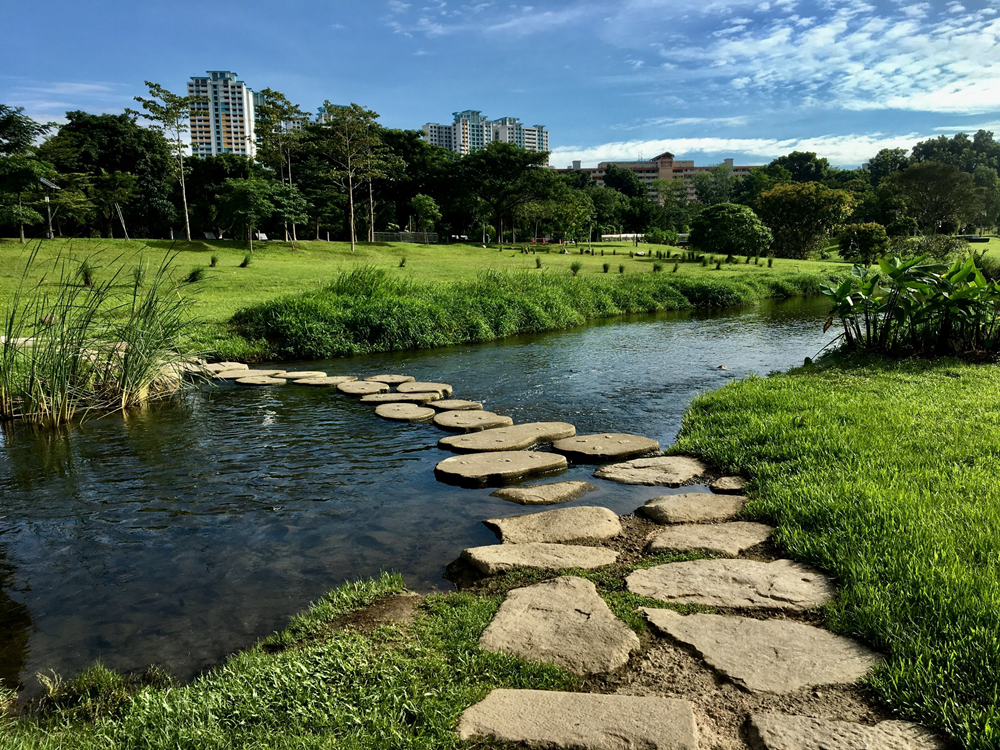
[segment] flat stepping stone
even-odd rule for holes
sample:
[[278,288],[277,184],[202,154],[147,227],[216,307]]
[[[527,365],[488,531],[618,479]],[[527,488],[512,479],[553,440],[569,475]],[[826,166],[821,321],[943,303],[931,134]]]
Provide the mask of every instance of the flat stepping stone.
[[533,661],[549,662],[580,675],[599,674],[613,671],[627,663],[631,651],[639,649],[640,643],[634,632],[614,616],[592,582],[576,577],[561,577],[528,587],[511,590],[491,623],[484,631],[478,644],[486,651],[499,651]]
[[760,750],[942,750],[948,746],[935,734],[923,726],[903,721],[884,721],[873,726],[837,721],[826,721],[809,717],[775,714],[758,714],[750,716],[749,735],[752,746]]
[[307,379],[325,378],[327,376],[325,372],[317,371],[287,371],[281,376],[289,380],[295,381]]
[[774,528],[760,523],[739,522],[718,524],[685,524],[672,526],[652,536],[647,547],[648,553],[685,552],[700,552],[735,557],[745,550],[767,541],[773,532]]
[[434,420],[435,424],[444,429],[467,433],[493,429],[513,425],[513,421],[510,417],[498,415],[488,411],[444,411],[437,415]]
[[445,479],[465,483],[472,482],[479,484],[504,481],[567,469],[568,464],[565,457],[557,454],[527,451],[507,451],[475,454],[448,458],[438,463],[434,472]]
[[461,557],[485,575],[495,575],[516,567],[524,567],[555,571],[570,568],[590,569],[612,564],[617,561],[618,554],[610,549],[587,546],[547,543],[527,543],[525,544],[504,544],[484,546],[466,549],[462,552]]
[[758,620],[750,618],[702,614],[684,616],[670,610],[642,608],[649,622],[657,629],[673,639],[690,647],[713,669],[747,691],[785,694],[816,685],[851,684],[862,677],[880,662],[880,656],[866,646],[818,627],[785,620]]
[[439,392],[443,398],[450,396],[453,392],[452,386],[444,383],[426,382],[414,382],[401,383],[397,388],[397,392],[404,393],[433,392]]
[[434,416],[436,412],[432,409],[423,407],[410,403],[389,403],[380,405],[374,410],[377,416],[390,420],[396,421],[413,422],[427,420]]
[[624,484],[637,485],[679,487],[690,483],[707,472],[708,467],[699,460],[683,456],[665,456],[639,459],[603,467],[597,470],[593,476]]
[[459,452],[502,451],[518,451],[542,442],[554,440],[575,434],[575,426],[561,422],[538,422],[511,426],[462,435],[443,438],[438,443],[439,447]]
[[662,496],[650,499],[639,510],[644,515],[659,524],[698,523],[728,520],[738,515],[748,501],[746,497],[730,495],[715,495],[708,493],[685,493]]
[[588,482],[578,481],[567,481],[526,487],[508,488],[502,489],[492,493],[491,496],[500,498],[507,501],[525,505],[551,505],[569,502],[598,489],[598,487]]
[[248,386],[258,387],[283,385],[287,383],[286,379],[267,376],[251,376],[235,380],[235,384],[242,386]]
[[498,741],[546,748],[612,750],[697,750],[698,734],[692,704],[685,700],[665,698],[531,690],[495,689],[486,698],[463,712],[457,730],[459,739],[492,738]]
[[746,487],[746,481],[743,477],[737,476],[729,476],[720,478],[710,484],[709,487],[713,492],[723,494],[733,494],[742,495]]
[[363,396],[387,392],[390,390],[390,386],[382,383],[359,381],[352,381],[339,384],[337,388],[340,392],[348,395]]
[[438,392],[431,392],[429,393],[414,393],[410,394],[402,393],[378,393],[365,396],[361,399],[361,403],[402,403],[425,404],[433,401],[439,398]]
[[215,374],[214,378],[220,380],[238,380],[242,378],[253,377],[273,377],[282,375],[285,371],[283,370],[257,370],[246,368],[243,369],[223,371]]
[[483,403],[460,399],[444,399],[434,403],[434,408],[440,411],[447,411],[451,410],[458,411],[478,411],[483,409]]
[[805,566],[788,560],[779,560],[769,563],[750,560],[716,559],[671,563],[633,572],[626,579],[628,590],[633,593],[666,602],[729,608],[779,610],[801,612],[816,608],[832,599],[835,589],[827,577]]
[[344,383],[353,382],[358,380],[355,376],[325,376],[321,377],[299,379],[295,381],[297,385],[303,385],[317,387],[334,387]]
[[578,462],[599,462],[605,460],[621,460],[643,455],[660,449],[658,441],[637,435],[614,433],[579,436],[558,440],[553,443],[553,448]]
[[214,374],[228,371],[241,370],[248,370],[249,366],[243,363],[231,362],[221,362],[206,365],[202,368]]
[[545,543],[595,543],[616,537],[623,532],[618,515],[606,508],[593,506],[579,506],[495,519],[489,519],[483,522],[497,533],[504,544]]
[[387,374],[383,375],[377,375],[364,378],[365,381],[383,383],[389,385],[399,385],[401,384],[415,382],[415,378],[410,376],[391,374]]

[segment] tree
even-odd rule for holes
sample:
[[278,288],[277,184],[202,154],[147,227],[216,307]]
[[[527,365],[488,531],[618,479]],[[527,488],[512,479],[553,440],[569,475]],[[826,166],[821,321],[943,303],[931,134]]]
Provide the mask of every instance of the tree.
[[52,128],[53,124],[40,124],[23,114],[23,108],[17,107],[13,108],[6,105],[0,104],[0,155],[7,155],[22,154],[28,152],[37,140]]
[[[297,105],[292,104],[283,93],[266,87],[259,92],[262,102],[255,107],[255,131],[258,147],[257,158],[270,167],[278,174],[281,182],[294,185],[292,170],[292,155],[301,148],[305,135],[303,126],[308,120],[306,113]],[[295,222],[291,222],[291,238],[294,243],[297,239]],[[288,230],[286,225],[285,233],[288,240]]]
[[91,200],[98,207],[105,222],[105,233],[108,238],[113,238],[114,234],[113,229],[114,223],[120,209],[120,205],[134,196],[136,192],[136,180],[133,174],[117,171],[112,173],[103,172],[93,180],[91,191]]
[[847,192],[829,188],[815,182],[778,185],[758,197],[759,215],[774,236],[772,247],[776,256],[790,258],[805,258],[822,243],[832,229],[841,223],[848,216],[851,206],[851,197]]
[[[294,185],[271,181],[270,186],[270,193],[269,197],[274,209],[273,215],[280,219],[284,225],[301,223],[308,222],[307,201]],[[292,245],[296,241],[293,234]]]
[[840,254],[843,259],[868,266],[886,254],[889,250],[889,239],[885,229],[882,225],[872,222],[857,224],[849,224],[844,226],[839,233],[839,242]]
[[181,96],[174,94],[158,84],[145,80],[151,98],[135,96],[134,100],[142,104],[148,118],[154,122],[159,130],[172,139],[172,148],[176,163],[176,172],[179,179],[185,224],[186,240],[191,241],[191,233],[186,190],[184,161],[186,146],[181,137],[188,131],[187,122],[195,105],[208,107],[208,99],[200,96]]
[[647,197],[648,191],[634,171],[609,163],[603,179],[604,186],[614,190],[628,197]]
[[936,162],[953,166],[962,171],[970,174],[974,172],[977,166],[984,165],[996,170],[1000,167],[1000,146],[994,140],[992,132],[980,129],[971,140],[966,133],[959,133],[952,137],[942,136],[917,143],[912,150],[912,163]]
[[730,203],[719,203],[704,209],[694,221],[690,236],[690,243],[704,252],[730,255],[738,253],[759,256],[766,253],[772,242],[772,233],[749,207]]
[[53,178],[54,173],[50,165],[27,154],[0,155],[0,196],[5,196],[0,204],[0,223],[17,225],[19,229],[20,243],[25,244],[24,226],[39,223],[43,220],[39,213],[25,204],[25,195],[36,189],[41,178]]
[[768,167],[780,167],[788,171],[793,182],[801,183],[821,181],[826,177],[829,169],[829,163],[827,159],[817,157],[816,153],[795,151],[787,155],[779,157],[771,162]]
[[871,179],[872,185],[876,187],[891,175],[907,168],[910,163],[907,149],[898,148],[892,149],[881,149],[868,163],[868,170]]
[[251,253],[253,252],[253,233],[258,226],[274,214],[276,208],[271,199],[273,182],[261,178],[235,179],[226,179],[219,192],[218,204],[220,223],[230,228],[239,230],[246,239]]
[[890,176],[888,182],[906,204],[909,214],[915,218],[925,232],[936,233],[947,224],[959,225],[977,220],[982,209],[982,198],[971,175],[960,171],[956,166],[935,162],[920,162]]
[[624,214],[629,208],[628,198],[611,188],[593,186],[585,190],[594,207],[594,220],[599,233],[617,233],[622,223]]
[[433,231],[435,224],[442,219],[442,215],[436,202],[429,196],[420,194],[414,197],[410,204],[417,217],[419,230],[423,232],[428,232]]
[[792,182],[792,175],[785,167],[775,164],[769,166],[754,168],[735,183],[732,192],[732,202],[748,206],[754,210],[757,206],[759,196],[779,184],[787,184]]
[[218,223],[218,194],[227,179],[246,179],[252,177],[263,178],[266,174],[264,166],[241,154],[222,153],[201,157],[186,157],[186,176],[190,215],[195,234],[211,230],[220,240],[224,231]]
[[978,223],[981,229],[985,227],[996,227],[1000,218],[1000,177],[997,172],[984,165],[979,165],[973,174],[973,180],[980,195],[982,209]]
[[725,164],[721,164],[710,168],[706,171],[695,174],[691,180],[694,186],[698,201],[707,206],[723,203],[729,203],[733,196],[735,183],[739,182],[739,178],[734,177],[731,167]]

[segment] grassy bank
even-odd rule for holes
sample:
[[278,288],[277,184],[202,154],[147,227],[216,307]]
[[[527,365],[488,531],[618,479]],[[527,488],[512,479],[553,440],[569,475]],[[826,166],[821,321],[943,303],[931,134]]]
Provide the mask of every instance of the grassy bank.
[[702,455],[716,464],[752,477],[750,512],[779,525],[777,540],[794,557],[835,574],[841,591],[827,618],[832,629],[865,639],[890,655],[871,683],[877,695],[901,715],[945,729],[967,748],[996,748],[1000,743],[1000,487],[1000,370],[995,366],[976,366],[948,360],[896,362],[865,360],[800,369],[786,374],[737,382],[696,401],[686,418],[676,451]]

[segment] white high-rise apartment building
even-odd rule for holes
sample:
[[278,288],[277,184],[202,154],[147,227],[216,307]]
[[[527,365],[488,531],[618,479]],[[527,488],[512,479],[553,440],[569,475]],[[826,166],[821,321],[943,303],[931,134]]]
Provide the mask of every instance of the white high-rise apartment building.
[[488,119],[479,111],[468,110],[454,113],[454,122],[450,125],[428,123],[423,126],[424,138],[430,143],[464,155],[481,148],[494,141],[514,143],[530,151],[549,151],[549,135],[547,129],[540,125],[527,127],[520,123],[519,118],[507,117],[492,121]]
[[236,73],[228,71],[208,71],[205,77],[192,77],[187,86],[188,96],[201,96],[206,100],[193,105],[190,119],[192,154],[201,157],[226,153],[231,153],[254,157],[256,153],[254,118],[256,94],[241,81],[237,80]]

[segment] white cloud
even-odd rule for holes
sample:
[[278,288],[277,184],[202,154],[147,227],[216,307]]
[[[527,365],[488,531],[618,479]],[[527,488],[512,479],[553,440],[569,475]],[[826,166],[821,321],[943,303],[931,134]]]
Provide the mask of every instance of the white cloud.
[[616,125],[610,127],[615,130],[634,130],[653,127],[679,127],[695,125],[710,125],[726,127],[743,127],[749,122],[749,116],[733,116],[729,117],[663,117],[649,118],[637,123]]

